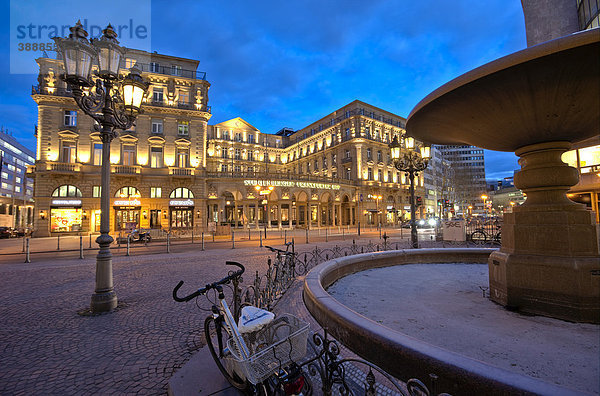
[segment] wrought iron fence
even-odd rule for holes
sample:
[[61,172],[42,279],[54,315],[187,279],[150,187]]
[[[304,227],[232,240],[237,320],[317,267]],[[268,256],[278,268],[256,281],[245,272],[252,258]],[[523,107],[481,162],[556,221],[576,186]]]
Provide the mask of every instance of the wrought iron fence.
[[[299,365],[306,367],[310,376],[320,384],[320,391],[325,395],[339,394],[344,395],[353,395],[358,394],[373,395],[380,394],[383,385],[376,383],[374,371],[386,384],[386,393],[394,393],[404,395],[428,395],[435,394],[435,385],[436,375],[431,374],[429,379],[433,394],[424,383],[417,379],[411,379],[406,382],[405,388],[401,387],[395,379],[375,365],[363,359],[340,357],[340,348],[335,340],[329,339],[326,330],[324,334],[314,333],[309,343],[311,349],[306,360]],[[364,253],[409,248],[409,242],[389,242],[385,233],[381,243],[369,243],[365,245],[359,245],[353,240],[350,246],[335,246],[331,248],[316,248],[305,252],[296,252],[292,241],[290,252],[277,253],[274,261],[268,257],[266,274],[260,275],[257,270],[250,283],[242,286],[243,278],[236,278],[232,283],[234,315],[237,322],[242,306],[251,305],[271,310],[297,278],[307,274],[309,270],[321,263],[331,259]],[[364,374],[362,370],[357,369],[356,364],[368,367],[368,373]]]

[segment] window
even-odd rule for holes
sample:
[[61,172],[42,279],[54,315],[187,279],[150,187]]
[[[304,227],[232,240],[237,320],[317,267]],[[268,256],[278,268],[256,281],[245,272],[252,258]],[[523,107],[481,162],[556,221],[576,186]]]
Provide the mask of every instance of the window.
[[373,178],[373,172],[372,168],[368,168],[368,180],[371,180],[372,182]]
[[323,163],[323,168],[327,168],[327,157],[323,157],[322,161]]
[[188,136],[189,134],[189,121],[180,121],[178,125],[178,134],[182,136]]
[[179,94],[179,103],[184,104],[188,104],[189,102],[189,92],[187,91],[180,91]]
[[254,152],[251,150],[250,149],[247,153],[247,158],[249,161],[253,161],[254,159]]
[[182,74],[182,70],[181,66],[177,65],[172,65],[171,72],[172,75],[177,76],[181,76]]
[[241,150],[238,148],[236,148],[234,153],[234,157],[236,160],[240,160],[241,158]]
[[77,112],[75,111],[65,110],[64,113],[64,124],[65,126],[74,127],[77,125]]
[[392,172],[390,171],[388,171],[387,176],[387,182],[392,182]]
[[159,73],[160,67],[160,65],[156,62],[151,62],[149,66],[150,66],[150,72],[157,73]]
[[152,133],[155,134],[162,134],[163,132],[163,120],[161,119],[153,119],[152,122]]
[[371,132],[370,127],[365,127],[365,133],[366,137],[370,138],[371,136]]
[[351,168],[346,168],[346,179],[349,180],[351,179]]
[[351,158],[350,154],[350,150],[348,149],[346,149],[345,152],[345,158]]
[[125,61],[125,68],[128,69],[132,68],[136,63],[136,60],[131,58],[126,58]]
[[314,163],[314,170],[317,171],[318,171],[319,167],[318,166],[318,160],[315,160]]
[[308,162],[307,161],[306,168],[307,173],[310,173],[310,163]]
[[163,88],[160,88],[156,87],[154,88],[153,89],[153,95],[152,100],[153,102],[162,103],[163,101]]
[[371,148],[367,148],[367,160],[372,160],[372,150]]
[[241,166],[239,165],[235,165],[234,168],[234,172],[239,173],[241,172]]
[[187,148],[178,148],[177,151],[177,166],[181,168],[185,168],[189,167],[189,149]]
[[151,147],[150,158],[150,166],[153,168],[159,168],[163,167],[163,148],[161,147]]
[[337,156],[338,155],[334,154],[332,156],[332,165],[335,166],[337,165]]
[[242,134],[238,132],[236,133],[235,134],[235,141],[240,142],[242,142]]
[[140,197],[141,196],[138,189],[134,187],[130,186],[126,186],[117,190],[115,194],[115,198]]
[[348,139],[350,139],[350,128],[346,128],[345,131],[345,137],[346,141]]
[[122,164],[131,166],[136,165],[136,147],[132,145],[124,145],[123,147],[123,151]]
[[221,172],[226,173],[227,171],[227,164],[221,164]]
[[247,171],[249,174],[253,174],[254,172],[254,168],[253,166],[249,166],[247,167]]
[[169,198],[186,198],[193,199],[194,195],[192,191],[187,188],[183,187],[180,187],[173,190],[170,195]]
[[162,196],[162,187],[150,187],[150,198],[161,198]]
[[227,130],[222,132],[222,139],[225,140],[230,140],[229,133],[229,131]]
[[228,149],[224,147],[222,148],[221,149],[221,157],[224,158],[228,158]]
[[95,198],[100,198],[101,196],[102,187],[100,186],[93,186],[92,193],[92,197]]
[[62,185],[54,190],[52,194],[52,197],[82,197],[81,191],[76,186],[72,185]]
[[382,170],[378,170],[378,181],[381,182],[383,181],[382,178],[383,180],[382,175]]
[[377,153],[377,160],[378,162],[382,162],[382,153],[383,152],[379,151]]
[[61,152],[62,156],[61,161],[65,163],[75,163],[76,161],[76,144],[75,142],[71,142],[63,141],[62,144],[62,150]]
[[248,143],[255,143],[255,136],[253,134],[249,134],[248,137]]
[[317,142],[315,142],[313,148],[313,152],[317,152],[318,151],[318,147]]

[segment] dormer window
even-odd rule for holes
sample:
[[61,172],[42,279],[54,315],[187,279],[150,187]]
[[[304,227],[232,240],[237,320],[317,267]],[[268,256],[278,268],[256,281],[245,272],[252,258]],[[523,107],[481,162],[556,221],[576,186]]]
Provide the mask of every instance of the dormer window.
[[155,73],[159,73],[160,67],[160,65],[156,62],[151,62],[149,66],[150,66],[149,71]]

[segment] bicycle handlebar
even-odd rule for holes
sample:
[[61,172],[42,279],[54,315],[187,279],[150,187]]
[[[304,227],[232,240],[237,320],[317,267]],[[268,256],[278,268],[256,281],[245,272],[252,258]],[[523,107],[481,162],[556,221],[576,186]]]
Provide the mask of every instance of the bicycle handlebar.
[[[287,250],[284,250],[276,248],[270,246],[264,245],[264,247],[270,250],[275,253],[280,253],[286,255],[292,255],[293,253]],[[292,244],[290,243],[288,244],[286,244],[288,247],[289,248],[289,244]]]
[[220,285],[229,283],[233,279],[240,276],[244,273],[245,269],[243,265],[239,263],[231,261],[226,261],[225,265],[231,265],[236,266],[240,269],[218,281],[210,284],[208,284],[204,287],[187,296],[183,297],[178,297],[177,294],[178,290],[180,289],[184,282],[185,281],[180,281],[174,289],[173,292],[173,299],[178,302],[186,302],[198,296],[205,294],[208,290],[217,288]]

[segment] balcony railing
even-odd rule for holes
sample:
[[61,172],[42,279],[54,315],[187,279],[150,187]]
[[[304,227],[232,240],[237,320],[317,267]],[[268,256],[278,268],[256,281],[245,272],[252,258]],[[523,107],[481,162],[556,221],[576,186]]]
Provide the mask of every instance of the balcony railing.
[[186,168],[170,167],[169,169],[169,173],[174,176],[193,176],[194,174],[194,169],[192,168]]
[[76,163],[68,163],[54,162],[50,162],[47,169],[51,171],[62,172],[78,172],[80,169],[80,164]]
[[[139,62],[134,65],[137,67],[143,72],[154,73],[172,76],[177,77],[181,77],[194,79],[201,80],[206,80],[206,72],[201,72],[199,71],[174,68],[171,66],[161,66],[157,64],[144,64]],[[120,66],[124,69],[126,67],[123,61]]]
[[158,101],[160,100],[150,100],[144,103],[144,105],[175,108],[187,110],[191,110],[202,111],[206,112],[211,113],[211,106],[208,106],[205,104],[199,107],[196,106],[196,104],[187,102],[174,102],[170,103],[166,100]]
[[119,174],[133,175],[141,173],[140,172],[140,166],[124,165],[112,165],[112,173]]
[[247,179],[270,180],[287,180],[311,182],[332,183],[356,184],[356,181],[339,178],[324,176],[289,173],[275,173],[253,172],[217,172],[213,171],[211,172],[207,172],[207,178],[234,178]]

